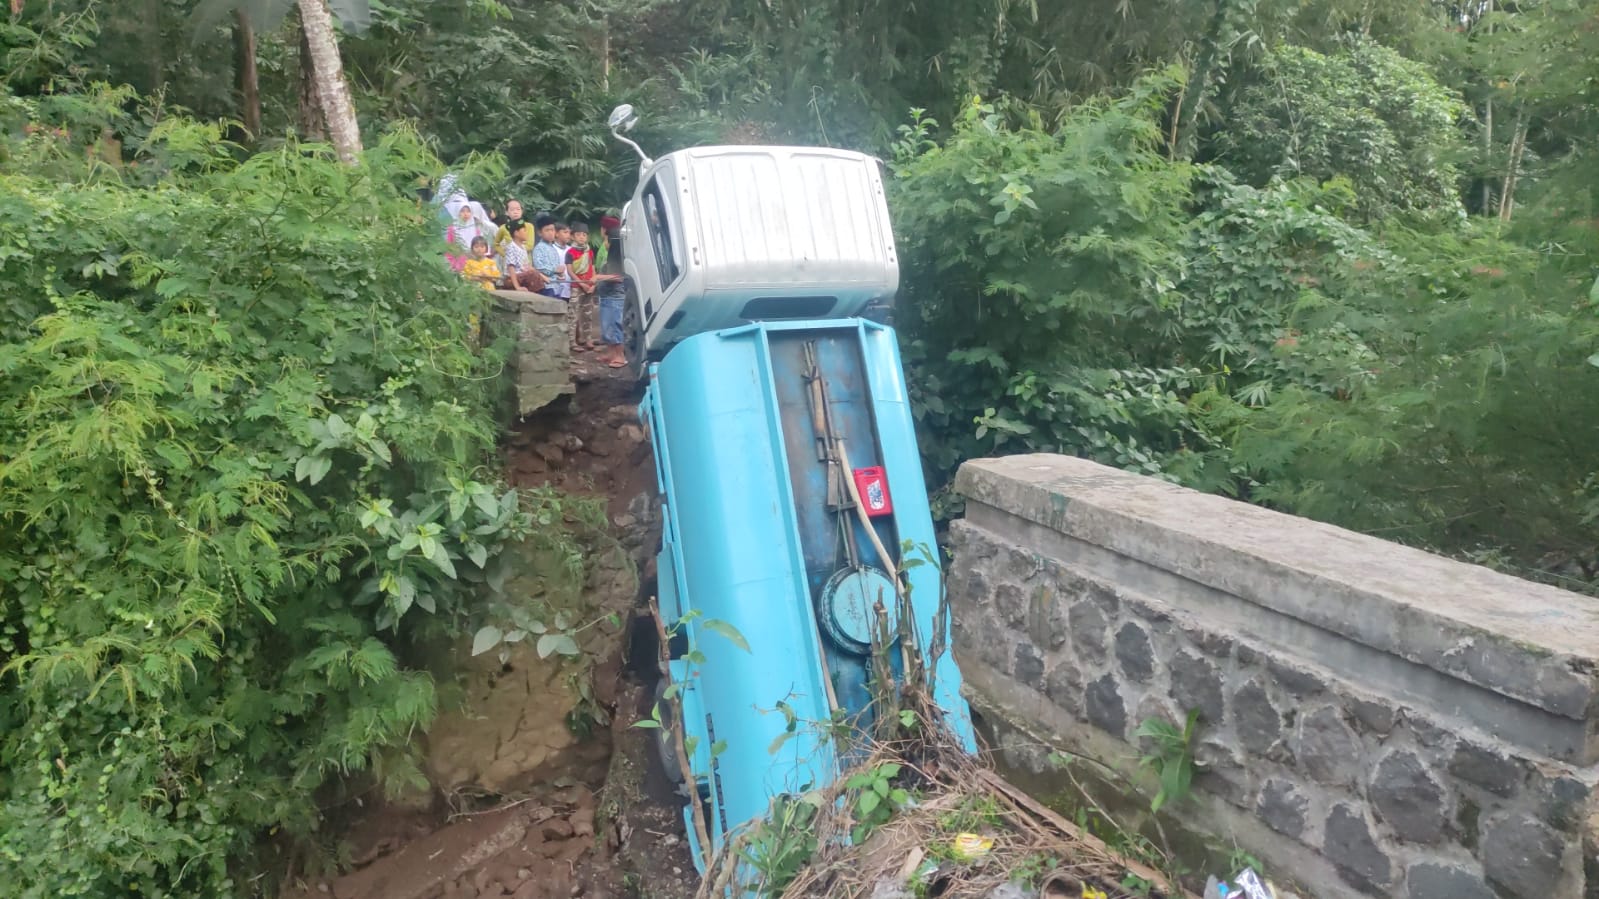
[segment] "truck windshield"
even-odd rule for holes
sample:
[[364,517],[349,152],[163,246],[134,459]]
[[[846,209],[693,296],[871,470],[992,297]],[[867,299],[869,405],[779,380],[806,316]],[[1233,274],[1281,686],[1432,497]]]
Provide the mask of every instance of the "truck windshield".
[[665,203],[660,191],[658,181],[652,181],[643,197],[647,223],[659,276],[661,289],[665,290],[675,283],[680,273],[671,240],[670,222]]

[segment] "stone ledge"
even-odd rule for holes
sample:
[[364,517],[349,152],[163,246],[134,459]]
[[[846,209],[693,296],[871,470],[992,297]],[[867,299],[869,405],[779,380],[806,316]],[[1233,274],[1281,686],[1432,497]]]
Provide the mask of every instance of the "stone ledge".
[[[969,499],[968,515],[978,524],[994,513],[1019,517],[1082,543],[1247,602],[1280,618],[1296,621],[1578,723],[1578,746],[1545,747],[1553,756],[1586,764],[1599,760],[1599,600],[1532,583],[1342,529],[1210,495],[1070,457],[1033,455],[967,462],[958,473],[955,488]],[[1247,619],[1239,627],[1255,631]]]
[[496,306],[507,311],[528,311],[544,315],[564,316],[568,308],[568,303],[559,299],[524,291],[490,290],[489,292],[496,298]]
[[1316,665],[1316,676],[1334,677],[1361,689],[1452,718],[1469,720],[1484,735],[1491,735],[1550,759],[1575,760],[1584,750],[1587,737],[1584,722],[1560,716],[1317,627],[1293,617],[1058,532],[991,507],[968,505],[965,519],[952,524],[952,534],[967,543],[974,537],[994,543],[1024,546],[1097,585],[1105,595],[1175,619],[1185,631],[1200,623],[1209,631],[1249,639],[1276,650],[1298,667]]

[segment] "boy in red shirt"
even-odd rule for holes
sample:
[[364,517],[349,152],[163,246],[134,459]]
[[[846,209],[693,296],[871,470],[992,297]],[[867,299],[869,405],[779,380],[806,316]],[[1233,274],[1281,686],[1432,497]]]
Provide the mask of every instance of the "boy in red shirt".
[[579,222],[571,226],[572,244],[566,251],[565,259],[572,278],[572,295],[574,319],[573,342],[574,349],[592,350],[599,345],[590,337],[585,339],[584,335],[592,335],[594,330],[590,325],[590,320],[593,316],[595,288],[594,253],[589,244],[589,230],[587,224]]

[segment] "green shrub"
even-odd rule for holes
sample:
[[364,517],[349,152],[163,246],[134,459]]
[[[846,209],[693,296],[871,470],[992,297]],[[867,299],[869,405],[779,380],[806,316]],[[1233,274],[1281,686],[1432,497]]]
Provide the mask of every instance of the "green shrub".
[[892,197],[902,252],[901,332],[931,481],[938,485],[966,458],[1018,452],[1060,452],[1246,499],[1585,590],[1599,581],[1598,395],[1581,386],[1599,375],[1594,204],[1585,184],[1524,210],[1515,231],[1480,222],[1361,225],[1363,193],[1342,178],[1243,184],[1223,168],[1172,161],[1161,152],[1158,98],[1170,88],[1148,79],[1128,97],[1083,104],[1048,131],[1034,119],[973,103],[941,145],[922,121],[907,128],[895,166]]
[[1200,385],[1201,374],[1187,365],[1174,365],[1157,332],[1181,275],[1183,216],[1194,172],[1187,164],[1168,164],[1160,151],[1159,109],[1172,81],[1152,78],[1127,99],[1090,102],[1072,111],[1057,130],[1046,130],[1035,120],[1013,127],[996,108],[973,101],[942,146],[927,140],[931,124],[922,120],[907,128],[895,167],[891,202],[901,238],[902,313],[899,317],[916,403],[935,476],[947,475],[962,458],[1031,448],[1072,453],[1156,474],[1196,435],[1179,394]]
[[[530,529],[515,492],[494,485],[492,399],[499,359],[472,349],[467,319],[486,304],[443,266],[432,216],[407,197],[408,188],[438,165],[410,134],[386,136],[353,168],[314,148],[291,145],[238,162],[216,128],[169,115],[142,135],[114,99],[92,92],[37,101],[0,97],[5,124],[62,126],[2,129],[7,171],[0,175],[0,725],[0,879],[12,896],[217,896],[239,891],[238,864],[258,838],[280,829],[304,834],[318,826],[313,793],[329,776],[365,769],[396,785],[419,777],[407,747],[436,711],[434,681],[403,661],[414,640],[462,630],[480,584],[498,578],[497,549]],[[78,142],[113,120],[126,127],[137,156],[128,166],[85,158]]]
[[1428,67],[1369,40],[1351,40],[1337,52],[1325,55],[1309,48],[1285,45],[1271,49],[1237,94],[1214,138],[1218,161],[1249,182],[1262,186],[1274,178],[1349,179],[1355,187],[1355,206],[1373,220],[1399,212],[1428,212],[1458,215],[1460,208],[1458,160],[1464,155],[1459,128],[1468,111],[1456,93],[1440,84]]

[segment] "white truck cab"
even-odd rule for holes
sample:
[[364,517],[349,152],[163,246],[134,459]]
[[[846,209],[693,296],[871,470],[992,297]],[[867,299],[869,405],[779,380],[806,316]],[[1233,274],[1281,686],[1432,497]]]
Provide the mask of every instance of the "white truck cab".
[[639,374],[680,340],[698,333],[760,321],[855,317],[879,317],[890,308],[898,286],[898,262],[878,160],[862,153],[813,147],[717,146],[680,150],[653,161],[620,133],[636,120],[627,106],[611,115],[612,133],[638,151],[641,161],[639,184],[622,214],[623,270],[627,299],[624,321],[629,359]]

